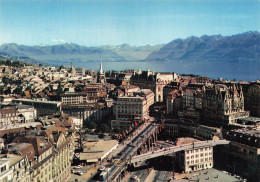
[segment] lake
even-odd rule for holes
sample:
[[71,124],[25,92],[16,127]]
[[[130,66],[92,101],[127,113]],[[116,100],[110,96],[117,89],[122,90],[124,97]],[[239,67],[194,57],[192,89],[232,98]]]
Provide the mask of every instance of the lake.
[[[222,61],[208,62],[176,62],[178,61],[171,62],[164,62],[103,62],[103,70],[107,71],[108,70],[122,70],[130,68],[138,70],[139,69],[145,70],[149,69],[156,72],[175,72],[179,74],[190,74],[201,75],[216,79],[220,77],[225,79],[234,80],[241,81],[239,80],[248,81],[252,81],[260,79],[260,62],[243,62],[231,63]],[[99,68],[100,62],[96,62],[87,62],[86,63],[80,62],[72,62],[77,67],[84,67],[87,69],[91,69],[98,70]],[[70,65],[69,63],[66,65]]]

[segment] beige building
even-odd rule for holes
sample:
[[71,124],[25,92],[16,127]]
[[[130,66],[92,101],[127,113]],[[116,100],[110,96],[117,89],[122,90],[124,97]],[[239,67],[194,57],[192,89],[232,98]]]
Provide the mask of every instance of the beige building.
[[1,158],[0,161],[0,182],[7,182],[12,181],[13,177],[13,171],[11,167],[10,166],[10,161],[6,158]]
[[[17,137],[9,146],[11,146],[10,151],[21,154],[21,156],[26,156],[29,162],[30,176],[30,182],[62,182],[67,181],[70,177],[71,173],[70,168],[74,152],[75,138],[73,132],[75,127],[71,117],[64,114],[59,117],[48,118],[52,121],[41,121],[44,125],[41,130],[36,130],[28,131],[26,136],[21,137]],[[18,172],[17,175],[21,175]],[[21,172],[23,170],[18,170]]]
[[172,82],[177,79],[177,74],[175,73],[156,73],[152,71],[148,70],[149,71],[143,71],[139,70],[136,74],[136,71],[131,78],[131,79],[130,83],[139,87],[142,89],[151,89],[154,93],[155,101],[158,102],[163,102],[163,88],[168,84]]
[[[197,147],[179,152],[176,153],[176,161],[179,165],[182,170],[186,173],[187,173],[200,170],[212,168],[213,166],[213,147],[211,146],[207,146],[203,147]],[[196,142],[200,141],[192,138],[180,138],[176,143],[176,145],[182,145],[195,142]]]
[[144,89],[137,92],[134,92],[132,96],[130,96],[118,97],[116,101],[115,102],[113,110],[114,114],[116,120],[131,120],[139,118],[140,119],[144,119],[148,117],[149,115],[149,108],[154,102],[154,94],[151,90],[147,89]]
[[202,90],[203,96],[203,100],[201,116],[203,121],[210,121],[214,122],[218,124],[222,124],[227,125],[231,124],[236,123],[238,118],[244,118],[249,116],[249,112],[248,111],[244,111],[244,98],[242,90],[242,88],[237,85],[234,84],[230,86],[229,87],[223,84],[217,84],[219,85],[215,85],[211,88],[207,88],[206,90],[205,86]]

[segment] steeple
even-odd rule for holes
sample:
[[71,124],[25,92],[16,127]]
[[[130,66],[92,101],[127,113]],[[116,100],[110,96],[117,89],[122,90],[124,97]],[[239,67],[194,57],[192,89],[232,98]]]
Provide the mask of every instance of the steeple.
[[100,68],[99,73],[102,74],[103,74],[102,63],[101,61],[100,64]]

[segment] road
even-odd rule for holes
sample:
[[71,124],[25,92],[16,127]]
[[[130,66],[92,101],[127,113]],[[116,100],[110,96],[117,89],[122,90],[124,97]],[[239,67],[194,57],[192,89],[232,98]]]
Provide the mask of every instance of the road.
[[131,163],[139,162],[142,161],[153,158],[165,155],[174,153],[180,151],[189,149],[198,147],[213,146],[225,144],[229,144],[229,141],[225,140],[210,140],[206,141],[202,141],[186,144],[182,145],[174,146],[168,148],[164,148],[159,150],[154,151],[150,151],[146,153],[139,155],[133,157],[131,161]]
[[152,133],[153,133],[156,127],[156,124],[152,123],[149,123],[141,130],[140,131],[136,137],[125,146],[121,152],[123,152],[123,154],[116,159],[118,159],[122,162],[114,165],[113,165],[111,169],[111,173],[108,179],[110,179],[107,181],[112,181],[115,176],[127,165],[127,161],[133,156],[135,155],[138,149],[143,143],[146,138],[147,137]]

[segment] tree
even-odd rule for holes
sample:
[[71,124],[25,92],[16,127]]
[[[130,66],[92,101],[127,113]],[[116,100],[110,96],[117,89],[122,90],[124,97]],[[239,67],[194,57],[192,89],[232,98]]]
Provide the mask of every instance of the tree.
[[111,131],[110,130],[109,126],[105,123],[102,123],[100,126],[100,130],[104,133]]
[[67,68],[63,65],[62,64],[59,68],[61,71],[61,69],[65,69]]
[[116,140],[117,139],[118,139],[117,135],[112,135],[112,137],[111,138]]
[[96,123],[95,123],[92,121],[91,121],[87,123],[87,128],[92,129],[96,129]]
[[115,127],[113,131],[115,131],[113,132],[117,134],[120,133],[121,129],[119,127],[116,127],[116,129]]
[[101,133],[97,136],[100,138],[104,138],[105,137],[104,133]]

